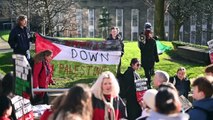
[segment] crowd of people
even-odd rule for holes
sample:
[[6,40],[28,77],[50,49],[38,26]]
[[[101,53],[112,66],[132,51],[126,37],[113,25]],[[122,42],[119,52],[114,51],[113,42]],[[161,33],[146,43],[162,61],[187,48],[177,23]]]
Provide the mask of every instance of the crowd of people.
[[[67,91],[60,96],[56,97],[50,104],[51,108],[46,110],[40,118],[42,120],[119,120],[123,119],[130,120],[208,120],[212,119],[213,111],[213,64],[207,66],[204,72],[206,76],[197,78],[192,82],[193,94],[193,100],[192,107],[186,111],[184,110],[179,97],[183,96],[187,99],[191,90],[190,81],[187,77],[185,68],[181,67],[177,69],[176,75],[169,77],[169,75],[166,71],[158,70],[154,71],[154,64],[159,61],[155,39],[152,37],[151,24],[147,23],[145,25],[144,32],[140,35],[139,47],[141,51],[141,61],[137,58],[131,58],[130,65],[119,80],[116,78],[121,76],[120,70],[121,60],[117,69],[117,75],[115,75],[109,71],[102,72],[94,83],[90,86],[83,84],[77,84],[73,86]],[[53,71],[50,63],[52,58],[52,51],[46,50],[34,55],[33,88],[48,88],[48,84],[54,84],[52,77],[52,73]],[[0,83],[1,88],[0,91],[0,120],[15,120],[17,119],[14,112],[14,107],[10,99],[14,96],[14,79],[12,73],[8,73]],[[30,41],[26,27],[26,17],[21,15],[18,19],[18,25],[10,34],[9,42],[15,53],[21,54],[29,57],[28,53],[29,47],[27,43],[24,47],[21,47],[24,38]],[[35,92],[35,97],[31,100],[32,104],[48,104],[48,95],[44,92]],[[110,37],[106,40],[120,40],[122,47],[122,52],[121,57],[124,53],[124,45],[118,29],[117,27],[112,27]],[[137,72],[141,66],[143,67],[146,79],[141,79],[141,76]],[[144,80],[146,84],[142,85],[146,87],[142,88],[136,84],[139,80]],[[151,78],[153,74],[153,85]],[[142,98],[138,100],[138,96]]]

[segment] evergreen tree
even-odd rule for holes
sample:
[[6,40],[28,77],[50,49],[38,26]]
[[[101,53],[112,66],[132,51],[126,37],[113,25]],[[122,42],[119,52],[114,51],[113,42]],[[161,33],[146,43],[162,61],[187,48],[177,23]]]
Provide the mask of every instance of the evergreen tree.
[[110,26],[111,20],[110,16],[109,18],[109,13],[107,9],[104,7],[102,7],[101,13],[99,19],[99,28],[101,29],[102,35],[103,38],[107,38],[108,34],[109,34],[108,31]]

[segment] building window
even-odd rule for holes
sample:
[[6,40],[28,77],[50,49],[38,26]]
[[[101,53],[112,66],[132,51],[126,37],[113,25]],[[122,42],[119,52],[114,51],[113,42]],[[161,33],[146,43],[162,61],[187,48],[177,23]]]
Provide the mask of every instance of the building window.
[[137,40],[138,35],[139,23],[139,10],[137,9],[132,9],[131,12],[131,42],[133,40]]
[[207,16],[205,15],[203,15],[202,24],[202,39],[201,44],[205,45],[208,40],[207,39]]
[[[150,22],[152,25],[152,29],[154,30],[154,9],[155,8],[151,7],[147,9],[147,22]],[[155,31],[153,31],[153,32],[154,32]]]
[[182,41],[183,41],[183,24],[180,28],[179,35],[179,40]]
[[195,43],[196,37],[196,16],[191,16],[190,19],[190,43]]
[[94,15],[94,9],[89,9],[88,12],[88,25],[89,23],[88,27],[89,25],[88,30],[88,36],[90,37],[94,37],[94,18],[95,20]]
[[76,16],[77,30],[77,35],[78,37],[82,37],[82,9],[77,9],[76,12]]
[[119,34],[121,34],[122,37],[123,33],[123,9],[116,9],[116,25],[119,29],[119,31],[120,29]]
[[170,22],[170,18],[169,14],[165,14],[164,18],[165,20],[164,21],[165,35],[166,39],[169,40],[169,30]]

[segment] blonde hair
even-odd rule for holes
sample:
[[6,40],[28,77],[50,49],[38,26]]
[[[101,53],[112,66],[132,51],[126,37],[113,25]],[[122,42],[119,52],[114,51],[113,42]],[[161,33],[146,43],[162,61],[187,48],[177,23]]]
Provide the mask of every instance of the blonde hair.
[[113,97],[117,97],[120,91],[119,85],[117,80],[112,72],[108,71],[106,71],[102,73],[98,78],[91,88],[91,90],[95,97],[101,100],[102,100],[103,91],[102,88],[102,84],[104,79],[106,78],[111,79],[112,85],[112,91],[111,96]]

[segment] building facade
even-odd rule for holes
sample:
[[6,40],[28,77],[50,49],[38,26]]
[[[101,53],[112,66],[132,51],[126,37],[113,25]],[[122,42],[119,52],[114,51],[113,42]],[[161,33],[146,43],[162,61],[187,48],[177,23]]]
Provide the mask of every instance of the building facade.
[[[144,31],[144,26],[145,22],[149,22],[152,24],[153,28],[158,26],[154,24],[154,5],[148,4],[143,0],[72,0],[76,4],[76,8],[72,11],[70,11],[70,14],[74,14],[75,17],[72,18],[70,22],[70,29],[67,28],[63,31],[58,32],[60,36],[69,37],[101,37],[101,32],[98,26],[99,20],[99,15],[100,17],[102,7],[106,7],[109,12],[111,20],[111,26],[116,26],[120,29],[120,33],[121,33],[124,40],[136,41],[140,32]],[[204,15],[197,15],[195,16],[191,16],[184,24],[180,29],[180,33],[179,40],[184,42],[188,42],[197,44],[206,45],[206,42],[213,39],[213,17],[209,17]],[[171,16],[166,12],[164,17],[165,35],[165,40],[173,40],[173,31],[174,21]],[[12,19],[11,20],[12,13],[10,13],[6,16],[2,14],[5,10],[5,2],[0,2],[0,29],[7,29],[11,27]],[[54,29],[59,29],[64,26],[62,24]],[[7,11],[10,11],[9,7]],[[59,16],[64,16],[63,14]]]

